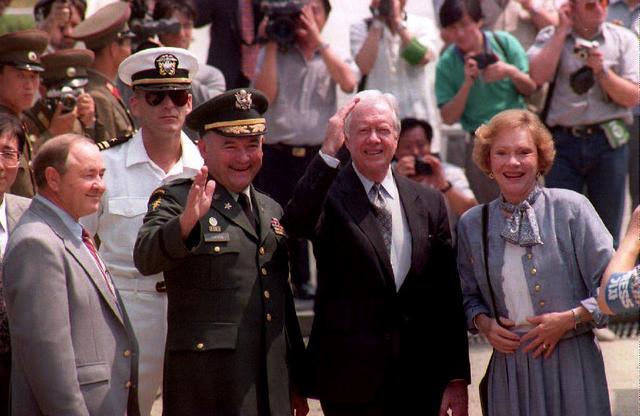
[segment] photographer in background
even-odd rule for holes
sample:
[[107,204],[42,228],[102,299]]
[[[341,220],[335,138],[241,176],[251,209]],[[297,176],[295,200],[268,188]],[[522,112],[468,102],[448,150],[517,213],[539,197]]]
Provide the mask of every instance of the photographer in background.
[[[632,120],[631,108],[638,103],[638,39],[629,29],[605,22],[607,13],[605,0],[571,0],[560,8],[560,23],[557,28],[549,27],[540,32],[535,43],[529,50],[532,77],[538,85],[553,80],[554,86],[549,95],[548,115],[544,121],[551,129],[557,153],[555,163],[545,179],[547,186],[567,189],[586,194],[614,239],[614,246],[618,243],[624,207],[629,135],[628,126]],[[639,140],[636,133],[632,140]]]
[[52,52],[57,50],[73,48],[77,40],[70,37],[71,32],[84,18],[87,5],[85,0],[39,0],[34,7],[34,16],[37,24],[37,28],[45,32],[49,35],[49,43],[46,52]]
[[506,109],[525,108],[524,97],[533,93],[536,89],[536,85],[529,75],[529,66],[525,51],[515,37],[505,32],[482,31],[483,17],[479,0],[445,0],[439,12],[440,23],[453,42],[443,53],[437,63],[435,88],[440,113],[444,122],[450,124],[460,121],[463,128],[468,134],[465,162],[465,172],[475,195],[480,203],[486,203],[496,198],[499,193],[497,185],[476,166],[471,159],[474,132],[482,123],[486,123],[496,114]]
[[55,136],[67,133],[76,133],[94,139],[96,126],[95,107],[93,99],[88,93],[84,92],[84,87],[87,83],[87,69],[93,61],[94,55],[90,50],[82,49],[67,49],[44,55],[41,59],[45,70],[41,75],[40,93],[41,97],[32,108],[25,112],[25,122],[28,127],[30,139],[36,153],[39,147],[46,141]]
[[[324,139],[327,122],[337,109],[336,94],[336,84],[343,92],[350,93],[356,88],[357,68],[348,55],[342,55],[322,39],[321,33],[331,8],[328,0],[311,0],[297,13],[291,13],[293,7],[301,6],[301,2],[292,1],[286,7],[287,15],[269,10],[270,15],[261,26],[270,36],[259,57],[255,87],[264,93],[271,105],[266,117],[269,130],[265,138],[263,166],[254,183],[257,188],[268,194],[283,206],[287,204],[299,179],[303,176],[308,164],[317,154]],[[300,298],[311,298],[314,292],[309,281],[310,277],[307,240],[289,239],[292,281],[295,295]],[[271,30],[270,19],[278,19],[278,30]]]
[[360,82],[360,89],[375,89],[392,94],[398,99],[400,118],[411,117],[427,120],[434,128],[437,135],[440,130],[440,120],[437,114],[433,84],[427,80],[426,64],[435,60],[435,45],[439,44],[437,27],[431,19],[406,12],[405,7],[407,0],[372,0],[369,6],[373,17],[354,23],[350,29],[351,53],[363,76]]
[[396,162],[395,167],[397,173],[425,185],[437,189],[444,195],[447,207],[452,236],[455,237],[455,227],[458,219],[466,210],[478,204],[469,186],[468,180],[461,168],[440,160],[437,155],[431,153],[431,145],[433,133],[431,125],[427,121],[411,118],[406,118],[401,120],[401,130],[395,155]]

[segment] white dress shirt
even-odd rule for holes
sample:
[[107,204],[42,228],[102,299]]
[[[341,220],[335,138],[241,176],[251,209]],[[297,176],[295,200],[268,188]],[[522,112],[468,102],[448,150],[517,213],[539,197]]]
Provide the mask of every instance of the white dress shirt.
[[2,261],[8,240],[8,225],[6,209],[6,198],[3,198],[0,204],[0,262]]
[[155,292],[155,282],[162,279],[162,273],[142,279],[146,283],[136,282],[136,287],[131,287],[128,279],[137,279],[142,277],[133,264],[133,250],[139,228],[147,211],[149,197],[154,190],[168,181],[180,178],[188,178],[196,176],[204,162],[197,147],[183,132],[181,136],[182,156],[167,174],[149,158],[142,140],[142,129],[138,131],[128,142],[102,152],[106,170],[104,178],[106,190],[102,198],[99,210],[96,214],[82,218],[81,222],[91,235],[98,234],[101,242],[99,254],[109,269],[118,288],[144,290]]

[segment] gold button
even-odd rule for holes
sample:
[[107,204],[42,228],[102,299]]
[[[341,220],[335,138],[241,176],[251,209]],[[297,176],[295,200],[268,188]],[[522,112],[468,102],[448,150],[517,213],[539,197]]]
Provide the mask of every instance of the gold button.
[[125,388],[129,389],[130,388],[132,387],[132,383],[131,381],[127,381],[125,384]]
[[537,270],[536,268],[532,268],[531,270],[531,274],[534,275],[536,275],[537,271]]
[[196,345],[196,349],[201,350],[205,349],[204,348],[204,344],[202,343],[197,343]]
[[131,356],[131,352],[130,350],[126,350],[123,352],[123,356],[125,357],[129,357]]
[[219,253],[221,250],[222,249],[218,246],[215,246],[213,249],[213,250],[215,253]]
[[536,284],[534,287],[535,292],[540,292],[541,288],[541,285],[540,284]]
[[533,256],[531,255],[533,254],[529,253],[528,252],[527,257],[530,261],[531,260]]
[[267,271],[265,267],[262,267],[261,269],[261,273],[264,277],[265,276],[267,275]]
[[267,313],[266,317],[267,321],[271,322],[272,321],[272,317],[270,313]]
[[264,297],[267,299],[271,298],[270,297],[270,292],[267,290],[265,290],[264,293]]
[[261,256],[265,254],[265,250],[264,247],[260,247],[259,249],[259,253]]
[[544,307],[545,305],[545,301],[541,301],[543,300],[539,301],[539,305],[540,307]]

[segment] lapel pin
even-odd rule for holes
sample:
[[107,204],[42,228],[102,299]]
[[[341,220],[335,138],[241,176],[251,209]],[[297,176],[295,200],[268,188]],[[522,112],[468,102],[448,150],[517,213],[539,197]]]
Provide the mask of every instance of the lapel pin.
[[231,210],[232,206],[231,203],[227,202],[226,204],[225,202],[224,209],[227,210]]

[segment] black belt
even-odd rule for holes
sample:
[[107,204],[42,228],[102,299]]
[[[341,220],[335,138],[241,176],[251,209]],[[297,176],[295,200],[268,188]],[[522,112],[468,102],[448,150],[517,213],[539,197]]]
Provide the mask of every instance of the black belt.
[[565,126],[555,126],[553,129],[559,130],[570,134],[576,137],[587,137],[600,132],[603,131],[602,127],[598,124],[593,124],[589,125]]
[[291,155],[295,157],[305,157],[309,154],[315,154],[320,150],[321,146],[292,146],[279,143],[274,144],[268,144],[265,146],[269,146],[275,149],[286,153]]

